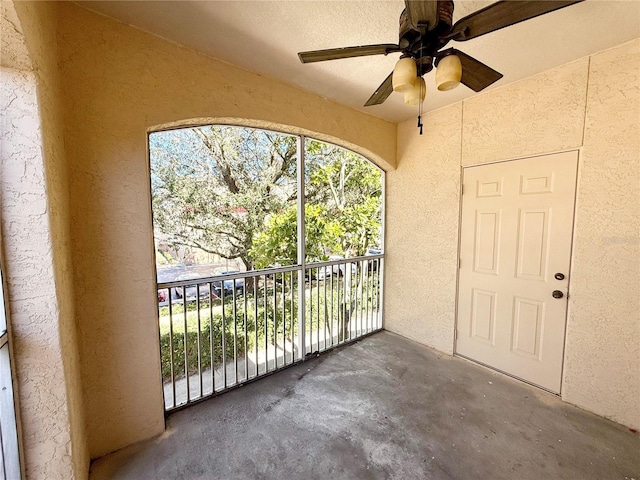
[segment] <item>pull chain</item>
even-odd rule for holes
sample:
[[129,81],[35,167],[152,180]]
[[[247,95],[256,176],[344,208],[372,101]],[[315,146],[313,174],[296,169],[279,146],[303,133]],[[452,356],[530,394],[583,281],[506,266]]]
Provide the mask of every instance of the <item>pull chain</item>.
[[423,104],[422,99],[422,82],[420,82],[420,91],[418,99],[418,122],[419,134],[422,135],[423,133],[423,125],[421,120]]
[[[423,133],[423,125],[421,120],[423,103],[422,98],[422,93],[423,83],[421,80],[419,83],[420,86],[418,98],[418,122],[417,126],[419,129],[419,134],[422,135]],[[423,57],[421,56],[419,60],[418,70],[418,74],[423,74]],[[420,49],[421,55],[424,48],[423,42],[421,39],[421,51]],[[426,32],[422,31],[422,39],[424,36]],[[426,84],[425,89],[426,91]]]

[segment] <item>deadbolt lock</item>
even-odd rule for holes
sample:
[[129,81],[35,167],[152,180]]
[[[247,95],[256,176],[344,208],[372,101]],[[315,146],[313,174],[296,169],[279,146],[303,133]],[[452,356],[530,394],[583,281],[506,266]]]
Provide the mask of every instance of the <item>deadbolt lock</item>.
[[556,273],[554,276],[555,279],[558,280],[563,280],[565,277],[566,276],[562,273]]

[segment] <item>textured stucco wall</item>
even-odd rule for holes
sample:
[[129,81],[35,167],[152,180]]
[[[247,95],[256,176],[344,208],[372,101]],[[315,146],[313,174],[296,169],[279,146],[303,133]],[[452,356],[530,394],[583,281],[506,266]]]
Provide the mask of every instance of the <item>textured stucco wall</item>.
[[[11,28],[3,31],[3,54],[3,65],[7,59],[16,70],[3,70],[3,110],[8,123],[3,123],[2,174],[3,200],[2,205],[5,258],[8,269],[10,301],[25,454],[25,468],[28,478],[85,478],[88,471],[89,458],[86,443],[74,310],[69,237],[68,190],[56,53],[55,10],[50,3],[20,3],[3,2],[3,22],[11,22]],[[9,43],[23,42],[24,49],[14,49]]]
[[474,97],[463,102],[462,166],[471,165],[529,156],[535,154],[558,151],[580,147],[582,140],[588,68],[588,59],[583,59]]
[[581,157],[572,271],[564,373],[563,398],[572,403],[636,428],[640,427],[640,121],[640,39],[614,49],[592,56],[590,61],[584,145]]
[[[385,322],[389,329],[451,354],[453,344],[457,239],[459,198],[453,187],[459,179],[461,165],[478,164],[576,148],[581,149],[573,260],[562,395],[565,400],[634,428],[640,427],[640,275],[639,246],[640,215],[639,176],[640,143],[639,40],[474,97],[461,103],[462,115],[453,121],[454,106],[428,114],[424,139],[418,137],[414,119],[398,125],[398,169],[387,174],[387,213]],[[446,126],[450,135],[441,133]],[[458,159],[450,158],[459,150]]]
[[448,353],[453,353],[453,335],[455,316],[455,304],[460,174],[461,122],[462,114],[461,103],[424,116],[424,134],[420,137],[414,121],[404,122],[398,126],[399,145],[397,170],[386,173],[386,198],[385,328]]
[[186,119],[209,118],[249,118],[264,124],[291,125],[306,131],[318,132],[321,138],[338,138],[386,168],[395,166],[395,125],[338,105],[321,98],[228,65],[82,9],[70,3],[59,4],[60,22],[58,33],[61,72],[65,87],[65,139],[69,163],[70,197],[74,263],[75,305],[81,343],[82,382],[87,418],[87,434],[92,458],[162,432],[164,424],[160,371],[146,135],[149,128]]
[[51,232],[48,211],[35,80],[33,73],[2,68],[0,76],[2,123],[9,126],[3,133],[1,144],[0,184],[2,211],[2,229],[17,380],[26,473],[29,478],[73,478],[71,432],[67,408],[67,398],[58,324],[60,313],[55,290]]

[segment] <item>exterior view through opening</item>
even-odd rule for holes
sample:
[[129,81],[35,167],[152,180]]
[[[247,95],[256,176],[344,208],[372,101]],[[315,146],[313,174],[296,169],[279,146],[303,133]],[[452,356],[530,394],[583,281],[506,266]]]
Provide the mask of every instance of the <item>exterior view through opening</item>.
[[304,359],[306,354],[324,351],[382,328],[383,266],[384,172],[362,156],[341,147],[309,138],[253,128],[221,125],[209,125],[151,133],[149,137],[152,201],[158,299],[162,375],[166,410],[171,410],[212,395]]

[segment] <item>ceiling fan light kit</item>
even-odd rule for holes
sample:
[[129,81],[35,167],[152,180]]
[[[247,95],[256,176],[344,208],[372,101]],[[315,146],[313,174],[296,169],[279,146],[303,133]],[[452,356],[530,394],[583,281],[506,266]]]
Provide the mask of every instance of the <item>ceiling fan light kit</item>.
[[362,56],[401,53],[401,57],[393,71],[366,102],[365,106],[382,104],[393,91],[404,93],[406,105],[422,104],[425,92],[423,76],[436,67],[436,83],[439,91],[451,90],[461,83],[478,93],[500,79],[503,75],[476,59],[453,48],[442,50],[450,41],[463,42],[541,15],[584,1],[580,0],[501,0],[477,11],[453,23],[454,0],[405,0],[405,8],[400,16],[399,44],[383,44],[300,52],[298,57],[304,63]]
[[442,58],[437,61],[436,78],[437,89],[440,91],[448,91],[453,89],[460,84],[462,77],[462,66],[459,56],[451,54],[453,55],[448,55]]
[[424,102],[426,95],[426,85],[425,81],[423,77],[414,77],[414,80],[410,89],[404,92],[404,101],[405,105],[412,106],[416,106],[420,103]]
[[414,82],[417,77],[417,67],[415,61],[409,57],[403,57],[398,60],[393,71],[392,80],[393,91],[398,92],[406,92],[412,89]]

